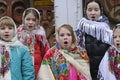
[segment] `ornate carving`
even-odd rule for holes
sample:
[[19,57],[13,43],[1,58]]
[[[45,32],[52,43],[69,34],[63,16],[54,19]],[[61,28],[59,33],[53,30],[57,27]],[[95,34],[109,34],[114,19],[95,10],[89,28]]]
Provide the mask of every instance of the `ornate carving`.
[[120,22],[120,0],[101,0],[103,5],[104,11],[104,12],[109,19],[111,21],[116,23]]
[[[0,0],[0,17],[2,17],[2,16],[9,16],[13,18],[17,25],[18,24],[18,25],[21,24],[22,21],[22,14],[26,7],[27,8],[28,4],[26,5],[26,2],[25,2],[26,0]],[[27,1],[28,1],[28,0]]]

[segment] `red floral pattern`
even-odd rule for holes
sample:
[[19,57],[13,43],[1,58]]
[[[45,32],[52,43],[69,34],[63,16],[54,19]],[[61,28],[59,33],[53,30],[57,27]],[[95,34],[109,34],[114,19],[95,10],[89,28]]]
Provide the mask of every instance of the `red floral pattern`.
[[120,78],[120,53],[115,49],[117,48],[111,47],[110,48],[108,51],[109,53],[109,57],[110,67],[111,69],[114,73],[117,80],[119,80]]

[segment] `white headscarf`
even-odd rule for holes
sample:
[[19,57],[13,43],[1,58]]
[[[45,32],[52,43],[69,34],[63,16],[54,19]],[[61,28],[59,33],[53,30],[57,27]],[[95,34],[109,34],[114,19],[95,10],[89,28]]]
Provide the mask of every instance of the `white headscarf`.
[[36,8],[30,7],[31,8],[27,8],[23,13],[22,18],[23,23],[22,21],[23,24],[24,22],[25,19],[24,19],[26,15],[27,11],[31,10],[32,12],[33,10],[37,13],[38,17],[37,18],[38,20],[37,25],[38,23],[37,27],[39,25],[40,19],[40,13]]

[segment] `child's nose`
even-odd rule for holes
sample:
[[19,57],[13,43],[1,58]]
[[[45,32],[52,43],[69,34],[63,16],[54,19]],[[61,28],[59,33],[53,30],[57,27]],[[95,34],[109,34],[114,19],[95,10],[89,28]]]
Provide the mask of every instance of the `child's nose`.
[[67,38],[67,36],[64,36],[65,41]]
[[7,28],[6,27],[5,32],[8,32],[10,30]]
[[117,37],[116,41],[117,39],[117,42],[120,42],[120,37]]
[[29,23],[33,23],[33,20],[30,20]]
[[91,14],[95,14],[95,11],[93,10],[92,9]]

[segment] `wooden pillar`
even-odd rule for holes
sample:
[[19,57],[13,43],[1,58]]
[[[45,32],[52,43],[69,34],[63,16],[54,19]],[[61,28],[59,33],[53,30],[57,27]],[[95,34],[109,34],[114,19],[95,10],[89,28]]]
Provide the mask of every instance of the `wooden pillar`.
[[33,3],[35,2],[33,0],[29,0],[30,2],[30,7],[34,7]]
[[7,0],[7,6],[8,4],[7,9],[7,16],[10,16],[11,18],[12,14],[12,3],[11,5],[12,1],[13,0]]

